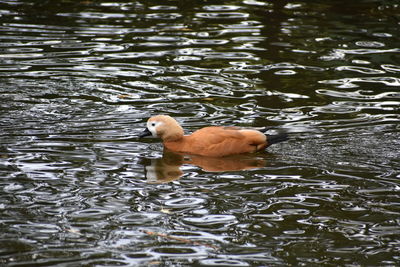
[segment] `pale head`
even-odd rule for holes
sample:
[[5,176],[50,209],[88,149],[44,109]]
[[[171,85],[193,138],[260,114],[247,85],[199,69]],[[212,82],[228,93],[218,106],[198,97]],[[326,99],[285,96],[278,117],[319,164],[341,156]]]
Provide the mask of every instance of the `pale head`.
[[142,136],[150,135],[150,134],[154,137],[158,137],[165,141],[176,141],[182,138],[184,134],[184,132],[182,128],[175,119],[167,115],[158,115],[150,118],[147,122],[147,130],[148,130],[147,134],[143,134]]

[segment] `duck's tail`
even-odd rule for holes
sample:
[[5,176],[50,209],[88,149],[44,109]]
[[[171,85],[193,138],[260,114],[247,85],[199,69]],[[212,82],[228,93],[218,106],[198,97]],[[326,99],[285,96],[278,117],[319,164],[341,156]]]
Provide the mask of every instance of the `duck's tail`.
[[278,133],[280,134],[270,135],[266,134],[268,145],[270,145],[285,141],[287,141],[289,138],[287,133]]

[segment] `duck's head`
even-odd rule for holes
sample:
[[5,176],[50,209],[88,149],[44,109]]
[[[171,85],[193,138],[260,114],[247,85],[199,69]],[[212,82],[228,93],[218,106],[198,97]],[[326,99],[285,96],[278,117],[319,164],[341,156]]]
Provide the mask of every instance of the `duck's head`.
[[167,115],[158,115],[150,118],[147,122],[147,128],[140,134],[140,138],[147,136],[159,137],[164,141],[176,141],[182,138],[184,134],[184,132],[182,128],[176,120],[171,117]]

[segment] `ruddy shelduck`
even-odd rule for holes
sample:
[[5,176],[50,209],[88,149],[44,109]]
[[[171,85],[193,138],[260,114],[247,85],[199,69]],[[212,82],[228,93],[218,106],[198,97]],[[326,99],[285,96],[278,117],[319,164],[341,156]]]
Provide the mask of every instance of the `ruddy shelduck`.
[[184,130],[175,119],[167,115],[158,115],[150,118],[147,122],[147,127],[139,137],[151,136],[161,138],[165,147],[171,151],[211,157],[221,157],[245,153],[252,153],[263,150],[269,146],[276,143],[287,140],[287,136],[285,133],[274,135],[268,135],[260,131],[251,129],[245,129],[237,127],[209,126],[198,130],[189,135],[184,135]]

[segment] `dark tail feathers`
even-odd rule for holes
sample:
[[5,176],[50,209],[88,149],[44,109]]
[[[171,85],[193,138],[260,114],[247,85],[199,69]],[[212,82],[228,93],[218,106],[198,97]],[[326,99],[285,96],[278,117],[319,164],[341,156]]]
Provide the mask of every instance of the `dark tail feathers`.
[[266,134],[267,138],[268,145],[270,145],[274,144],[288,140],[288,134],[286,133],[281,133],[274,135],[270,135]]

